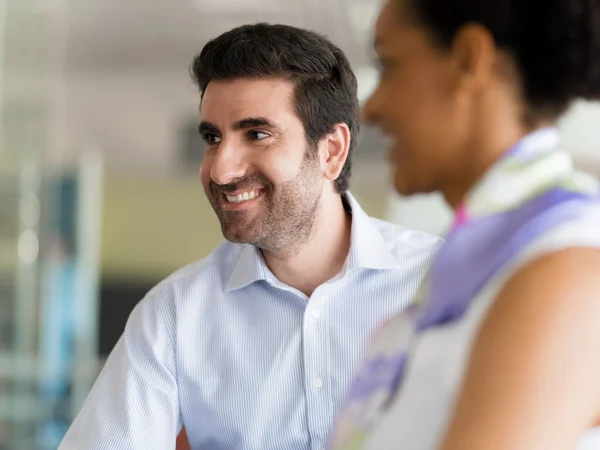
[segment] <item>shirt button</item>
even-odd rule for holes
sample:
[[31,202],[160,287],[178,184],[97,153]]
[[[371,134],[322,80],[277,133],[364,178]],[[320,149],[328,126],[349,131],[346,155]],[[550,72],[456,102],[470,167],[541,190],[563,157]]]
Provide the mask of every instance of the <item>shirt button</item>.
[[312,387],[315,389],[319,389],[323,386],[323,382],[320,378],[316,378],[312,380]]
[[312,318],[316,320],[320,318],[320,314],[321,315],[319,310],[312,310],[311,313]]

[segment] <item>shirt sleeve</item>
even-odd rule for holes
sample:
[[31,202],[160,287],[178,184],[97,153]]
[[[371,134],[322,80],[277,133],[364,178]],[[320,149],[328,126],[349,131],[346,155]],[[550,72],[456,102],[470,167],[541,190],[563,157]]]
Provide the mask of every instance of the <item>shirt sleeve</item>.
[[85,402],[81,411],[68,431],[58,450],[131,450],[174,449],[177,435],[182,427],[180,415],[176,369],[175,324],[175,310],[169,303],[149,296],[140,302],[134,309],[129,318],[123,334],[113,350]]

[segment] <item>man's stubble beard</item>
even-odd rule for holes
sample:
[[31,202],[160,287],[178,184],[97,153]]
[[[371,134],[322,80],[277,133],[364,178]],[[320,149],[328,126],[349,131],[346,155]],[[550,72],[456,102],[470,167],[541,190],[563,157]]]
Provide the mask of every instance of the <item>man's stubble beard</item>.
[[[232,212],[222,211],[213,205],[219,219],[224,237],[231,242],[249,244],[257,247],[264,251],[282,253],[292,253],[310,239],[314,229],[315,222],[320,212],[320,202],[324,182],[319,169],[318,159],[308,156],[303,162],[298,174],[291,180],[278,187],[269,184],[259,201],[261,210],[244,225],[238,221],[245,221],[246,211]],[[259,173],[257,177],[263,176]]]

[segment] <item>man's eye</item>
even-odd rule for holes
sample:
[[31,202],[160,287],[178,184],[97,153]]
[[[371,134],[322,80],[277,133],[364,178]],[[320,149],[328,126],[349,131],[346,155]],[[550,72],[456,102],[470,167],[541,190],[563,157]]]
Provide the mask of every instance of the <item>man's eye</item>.
[[270,136],[268,133],[256,130],[252,130],[248,132],[248,137],[252,140],[261,140],[266,138]]
[[205,133],[202,137],[204,140],[208,145],[212,145],[220,143],[221,139],[220,137],[214,134],[209,133]]

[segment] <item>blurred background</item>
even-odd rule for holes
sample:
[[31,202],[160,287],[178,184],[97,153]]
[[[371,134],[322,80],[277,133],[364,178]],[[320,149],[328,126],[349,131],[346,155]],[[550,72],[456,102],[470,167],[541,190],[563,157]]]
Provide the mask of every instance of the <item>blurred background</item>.
[[[105,0],[0,0],[0,450],[55,449],[122,331],[129,312],[152,286],[181,266],[205,256],[222,241],[218,223],[203,194],[196,172],[204,152],[196,130],[199,97],[188,76],[188,65],[207,40],[236,25],[261,21],[285,23],[321,31],[347,52],[359,79],[361,99],[365,99],[378,78],[370,64],[369,34],[378,5],[372,0]],[[440,235],[448,226],[450,215],[438,196],[403,199],[391,193],[382,140],[375,130],[365,126],[356,158],[352,190],[369,214]],[[573,150],[577,164],[600,176],[600,105],[578,103],[560,125],[566,146]]]

